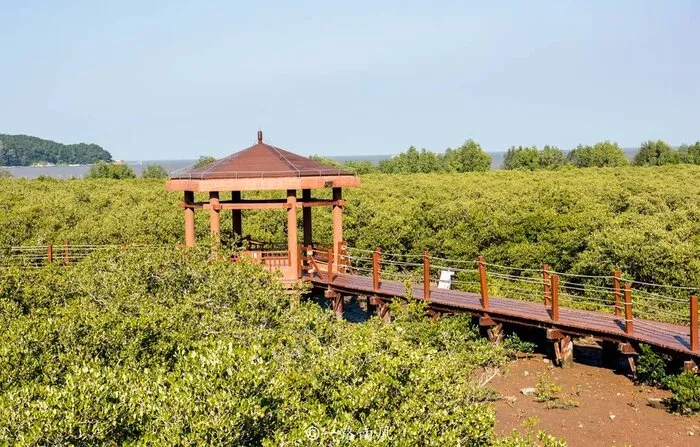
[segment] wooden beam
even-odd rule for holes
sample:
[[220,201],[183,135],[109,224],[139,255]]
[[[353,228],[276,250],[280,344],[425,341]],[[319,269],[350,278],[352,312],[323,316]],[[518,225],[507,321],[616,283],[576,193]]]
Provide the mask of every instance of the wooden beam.
[[287,209],[292,206],[299,208],[307,208],[321,206],[345,206],[346,200],[335,200],[313,199],[307,202],[297,201],[293,205],[285,200],[272,199],[270,200],[243,200],[239,202],[225,201],[219,201],[217,205],[213,205],[209,202],[180,203],[179,207],[208,210],[215,208],[219,210],[245,210],[282,209]]
[[298,177],[243,178],[237,179],[210,179],[206,180],[188,179],[172,179],[166,182],[166,190],[171,191],[193,191],[197,192],[220,191],[247,191],[278,190],[282,191],[292,189],[298,190],[309,189],[321,189],[339,187],[360,187],[360,178],[353,175],[340,175],[338,176]]

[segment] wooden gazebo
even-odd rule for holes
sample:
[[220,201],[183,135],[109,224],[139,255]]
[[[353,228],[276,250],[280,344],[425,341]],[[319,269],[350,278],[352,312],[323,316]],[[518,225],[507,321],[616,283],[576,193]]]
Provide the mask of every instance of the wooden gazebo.
[[[345,202],[342,198],[342,187],[359,187],[360,179],[351,173],[281,149],[263,142],[262,132],[258,131],[256,144],[204,167],[191,169],[172,174],[165,187],[170,191],[184,191],[184,201],[181,205],[184,209],[185,219],[185,245],[190,247],[195,245],[195,210],[204,210],[209,213],[212,238],[215,244],[219,243],[221,230],[220,225],[220,212],[230,210],[232,214],[232,233],[242,238],[242,210],[258,210],[281,209],[287,211],[288,229],[286,250],[266,250],[264,245],[246,247],[248,254],[282,271],[285,282],[295,281],[299,276],[299,243],[297,237],[297,209],[302,208],[303,224],[303,246],[313,246],[311,207],[328,206],[333,208],[333,247],[337,247],[342,240],[342,210]],[[278,190],[286,191],[286,199],[251,200],[243,198],[243,191]],[[311,189],[332,188],[332,200],[312,199]],[[194,192],[209,192],[208,202],[194,202]],[[222,200],[221,192],[230,192],[230,200]],[[337,252],[333,264],[338,265]],[[296,195],[299,189],[302,193],[301,198]]]

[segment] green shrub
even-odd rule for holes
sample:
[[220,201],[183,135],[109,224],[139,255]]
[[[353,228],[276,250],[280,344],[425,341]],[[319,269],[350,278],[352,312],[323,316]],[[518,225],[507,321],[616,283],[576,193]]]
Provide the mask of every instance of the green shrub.
[[93,179],[101,178],[114,179],[132,179],[136,177],[135,173],[128,165],[121,163],[108,163],[103,161],[99,161],[91,166],[86,178]]
[[667,375],[666,370],[666,364],[663,358],[658,354],[648,345],[642,344],[640,347],[640,352],[636,360],[637,379],[639,383],[655,386],[662,385]]
[[533,342],[529,342],[521,339],[515,332],[511,335],[506,337],[503,344],[505,349],[514,353],[533,353],[537,345]]
[[194,168],[198,168],[205,167],[215,162],[217,158],[210,156],[200,156],[198,160],[194,165]]
[[148,164],[141,174],[141,177],[145,179],[159,179],[168,178],[169,176],[168,172],[161,166],[157,164]]
[[682,374],[668,377],[664,383],[674,394],[669,400],[671,410],[684,414],[692,414],[700,412],[700,375],[692,372],[684,372]]

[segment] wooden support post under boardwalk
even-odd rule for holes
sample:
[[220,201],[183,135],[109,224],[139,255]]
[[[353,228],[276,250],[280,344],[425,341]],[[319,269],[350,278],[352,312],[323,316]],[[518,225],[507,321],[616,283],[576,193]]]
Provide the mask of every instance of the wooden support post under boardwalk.
[[424,300],[429,303],[430,299],[430,258],[427,249],[423,254],[423,267],[424,271],[423,278],[423,286]]
[[489,303],[488,288],[486,272],[485,258],[482,256],[478,256],[478,267],[480,283],[481,299],[482,308],[485,310],[489,310]]
[[625,333],[630,336],[633,332],[633,315],[632,308],[631,291],[631,287],[629,284],[625,284],[624,291],[625,313]]
[[372,262],[373,284],[373,291],[376,292],[380,289],[380,277],[381,273],[380,269],[381,249],[380,247],[376,247],[374,252],[372,255]]
[[69,241],[67,240],[65,240],[65,244],[64,257],[65,265],[68,266],[70,265],[69,254]]
[[550,280],[551,276],[549,272],[549,265],[544,263],[543,268],[543,273],[544,295],[544,300],[545,306],[551,306],[551,284]]
[[332,283],[333,271],[334,267],[333,264],[334,254],[332,246],[328,251],[327,273],[327,282],[329,285]]
[[622,302],[622,297],[620,289],[620,281],[621,273],[619,270],[615,270],[613,274],[614,301],[615,308],[614,311],[615,316],[621,316],[621,311],[622,307],[621,300]]
[[699,352],[699,344],[698,311],[698,296],[691,296],[690,301],[690,348],[692,352]]
[[48,263],[52,263],[53,261],[53,248],[52,244],[49,244],[47,248],[47,253]]
[[558,279],[559,279],[558,275],[554,274],[550,276],[551,284],[551,298],[552,296],[551,304],[552,308],[551,311],[552,320],[556,322],[559,321],[559,288]]

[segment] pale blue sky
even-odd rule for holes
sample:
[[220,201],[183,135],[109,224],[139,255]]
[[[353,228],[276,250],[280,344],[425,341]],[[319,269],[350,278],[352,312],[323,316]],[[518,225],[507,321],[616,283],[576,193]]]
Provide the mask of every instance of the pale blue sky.
[[96,1],[0,1],[0,133],[25,133],[64,142],[96,142],[120,159],[164,159],[193,158],[201,154],[225,155],[250,145],[260,127],[269,142],[302,154],[361,155],[397,153],[412,145],[440,151],[473,137],[488,151],[501,151],[512,145],[554,144],[564,148],[610,138],[629,148],[654,137],[675,145],[700,139],[700,2],[694,0],[642,1],[393,1],[312,2],[264,1],[118,1],[107,7]]

